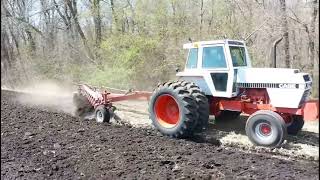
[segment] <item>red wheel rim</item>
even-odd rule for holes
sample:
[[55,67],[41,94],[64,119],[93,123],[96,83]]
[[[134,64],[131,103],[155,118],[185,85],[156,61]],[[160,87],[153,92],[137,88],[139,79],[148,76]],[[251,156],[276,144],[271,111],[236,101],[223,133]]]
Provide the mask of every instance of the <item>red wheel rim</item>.
[[271,134],[272,129],[271,129],[270,125],[266,124],[261,124],[260,127],[260,131],[263,135],[267,136]]
[[164,95],[160,95],[157,99],[154,106],[154,110],[157,120],[161,125],[165,127],[170,128],[174,127],[178,122],[180,117],[180,113],[178,104],[175,99],[171,95],[165,94]]

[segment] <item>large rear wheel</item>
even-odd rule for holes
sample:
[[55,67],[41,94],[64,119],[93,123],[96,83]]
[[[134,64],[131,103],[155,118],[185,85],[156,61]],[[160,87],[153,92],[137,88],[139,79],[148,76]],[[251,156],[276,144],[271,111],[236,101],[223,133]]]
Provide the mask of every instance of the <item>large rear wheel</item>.
[[203,92],[196,84],[192,82],[182,81],[182,85],[187,87],[187,88],[189,92],[195,99],[197,103],[198,107],[197,111],[199,115],[198,121],[197,119],[194,130],[195,133],[199,133],[204,132],[207,128],[209,120],[209,104],[208,100],[206,96]]
[[174,82],[168,82],[158,86],[151,97],[149,105],[149,109],[150,117],[155,128],[159,130],[162,134],[167,135],[173,137],[182,138],[187,137],[192,135],[198,115],[197,109],[198,107],[195,99],[189,92],[186,86],[182,85],[180,81]]

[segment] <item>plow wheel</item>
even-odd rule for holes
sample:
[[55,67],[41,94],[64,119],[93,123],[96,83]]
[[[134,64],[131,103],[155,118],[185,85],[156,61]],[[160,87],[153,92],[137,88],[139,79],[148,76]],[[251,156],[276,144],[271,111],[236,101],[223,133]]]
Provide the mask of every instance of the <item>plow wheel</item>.
[[95,118],[98,123],[107,122],[109,122],[111,117],[110,114],[109,110],[104,107],[106,106],[101,105],[99,106],[95,109]]
[[86,116],[86,114],[91,113],[94,111],[94,108],[87,99],[87,98],[78,93],[74,93],[73,98],[73,102],[76,108],[75,110],[75,114],[77,117],[81,117],[82,118]]
[[186,84],[182,84],[179,80],[178,82],[168,82],[161,85],[156,89],[151,97],[149,105],[149,109],[150,117],[155,128],[159,130],[162,134],[167,135],[171,137],[182,138],[192,136],[194,128],[196,124],[196,121],[199,117],[197,109],[198,108],[196,99],[191,95],[186,86]]

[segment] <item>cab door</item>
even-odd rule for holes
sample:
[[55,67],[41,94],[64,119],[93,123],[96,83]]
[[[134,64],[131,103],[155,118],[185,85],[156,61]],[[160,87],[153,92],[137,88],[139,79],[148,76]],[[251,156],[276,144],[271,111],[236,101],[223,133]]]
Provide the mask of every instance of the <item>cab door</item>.
[[221,97],[232,97],[232,89],[234,77],[234,72],[230,69],[232,69],[232,65],[230,66],[228,62],[228,54],[226,53],[226,49],[224,44],[217,44],[215,45],[206,45],[202,47],[200,51],[201,57],[202,60],[200,65],[202,70],[205,74],[204,76],[207,83],[210,89],[212,96]]

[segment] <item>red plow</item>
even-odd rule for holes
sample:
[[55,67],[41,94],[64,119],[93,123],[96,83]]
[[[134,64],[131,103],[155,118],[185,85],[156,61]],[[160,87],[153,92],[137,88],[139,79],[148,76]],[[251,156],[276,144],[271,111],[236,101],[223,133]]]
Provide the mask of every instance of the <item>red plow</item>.
[[101,90],[100,88],[92,87],[88,85],[84,84],[80,84],[78,87],[78,92],[73,95],[73,100],[76,106],[77,106],[76,115],[82,116],[93,111],[94,110],[97,120],[98,121],[107,122],[110,120],[112,112],[116,109],[113,105],[113,102],[115,102],[136,99],[142,99],[149,100],[150,96],[151,96],[152,92],[142,91],[136,91],[130,90],[124,93],[112,93],[106,90],[107,89]]

